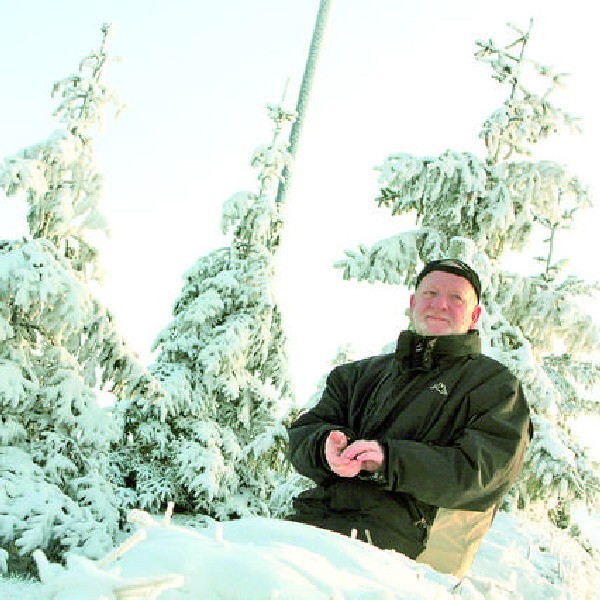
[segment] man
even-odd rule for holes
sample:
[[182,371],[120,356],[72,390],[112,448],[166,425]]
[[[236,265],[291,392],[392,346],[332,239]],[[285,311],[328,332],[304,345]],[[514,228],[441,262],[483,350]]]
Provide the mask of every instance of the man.
[[416,558],[423,551],[439,507],[484,512],[497,505],[518,476],[529,437],[529,410],[518,380],[500,363],[480,353],[479,333],[474,328],[480,316],[479,296],[482,288],[477,274],[461,260],[445,259],[428,263],[417,277],[415,293],[410,298],[411,331],[401,332],[395,353],[372,357],[335,368],[329,375],[321,402],[298,418],[289,429],[291,461],[298,471],[318,484],[294,500],[295,513],[290,519],[350,535],[353,529],[361,540]]

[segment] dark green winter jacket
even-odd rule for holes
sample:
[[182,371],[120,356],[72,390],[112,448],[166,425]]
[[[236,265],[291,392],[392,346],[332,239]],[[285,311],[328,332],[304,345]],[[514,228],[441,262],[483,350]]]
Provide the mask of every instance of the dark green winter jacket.
[[[297,419],[289,429],[289,448],[291,461],[297,470],[314,481],[318,486],[299,495],[294,501],[295,513],[291,519],[349,535],[356,528],[359,537],[380,547],[394,549],[414,558],[422,551],[438,507],[482,511],[498,503],[517,478],[530,435],[529,409],[518,381],[502,364],[480,353],[479,333],[474,330],[466,334],[434,337],[419,336],[409,331],[401,332],[395,353],[377,356],[340,366],[330,373],[320,402]],[[324,441],[332,430],[342,430],[352,439],[378,440],[384,449],[385,459],[382,469],[374,476],[366,473],[354,478],[340,478],[330,470],[324,458]]]

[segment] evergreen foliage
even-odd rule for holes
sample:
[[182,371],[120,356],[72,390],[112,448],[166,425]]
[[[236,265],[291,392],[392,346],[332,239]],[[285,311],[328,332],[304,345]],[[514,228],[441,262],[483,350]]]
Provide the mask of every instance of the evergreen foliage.
[[[410,285],[422,263],[445,256],[463,259],[479,272],[483,286],[483,318],[480,326],[486,352],[507,365],[522,380],[532,409],[535,434],[527,456],[523,475],[505,505],[536,508],[542,506],[555,523],[567,527],[571,501],[582,498],[592,505],[598,498],[599,472],[569,430],[569,417],[582,412],[599,414],[599,402],[589,396],[600,375],[597,353],[600,342],[600,328],[586,312],[581,299],[592,298],[599,287],[566,273],[567,260],[555,258],[555,240],[560,231],[572,227],[577,211],[591,205],[587,188],[562,165],[549,161],[534,161],[530,157],[533,146],[561,129],[577,130],[577,120],[553,103],[553,93],[562,83],[564,75],[524,57],[532,26],[526,32],[512,26],[518,37],[504,47],[491,40],[477,42],[476,59],[490,65],[493,77],[508,90],[505,103],[484,121],[480,136],[485,144],[485,157],[449,150],[436,157],[418,157],[403,153],[392,155],[380,166],[381,195],[376,201],[395,215],[414,214],[419,228],[347,253],[347,258],[336,263],[346,278]],[[533,274],[517,274],[504,268],[517,253],[521,264],[533,263]],[[536,256],[536,236],[544,233],[543,256]]]
[[232,232],[231,246],[218,249],[199,259],[184,275],[183,288],[173,307],[173,319],[157,337],[153,347],[160,350],[151,371],[160,382],[163,392],[154,404],[133,397],[120,404],[127,442],[118,459],[124,474],[123,484],[134,490],[140,507],[158,509],[173,500],[179,512],[196,512],[220,519],[259,514],[278,514],[282,510],[273,492],[281,486],[289,471],[285,455],[286,433],[284,419],[292,404],[284,337],[280,312],[273,295],[274,261],[280,238],[282,205],[276,201],[277,186],[287,159],[287,130],[295,115],[276,107],[269,107],[269,115],[274,124],[274,135],[271,143],[256,150],[250,163],[258,170],[258,192],[237,192],[224,203],[222,218],[223,233]]
[[99,405],[96,391],[103,385],[121,393],[152,389],[152,378],[129,352],[115,326],[111,313],[90,293],[89,283],[99,279],[98,251],[91,241],[93,231],[107,229],[98,207],[103,182],[94,165],[91,131],[115,97],[103,80],[109,58],[106,49],[110,28],[104,25],[101,48],[82,60],[77,73],[55,84],[54,93],[60,99],[55,115],[62,126],[46,140],[7,158],[0,167],[0,186],[7,196],[25,196],[29,234],[24,239],[0,242],[0,545],[7,551],[14,571],[31,568],[30,553],[36,549],[44,549],[47,555],[59,561],[65,551],[76,549],[87,556],[100,556],[112,545],[119,521],[118,500],[111,485],[110,444],[119,438],[119,424]]

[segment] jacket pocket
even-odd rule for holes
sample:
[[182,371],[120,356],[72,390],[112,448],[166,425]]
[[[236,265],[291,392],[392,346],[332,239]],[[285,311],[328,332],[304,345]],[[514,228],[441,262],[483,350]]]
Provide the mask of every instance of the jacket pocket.
[[429,531],[435,517],[436,507],[422,503],[409,496],[404,498],[405,500],[407,511],[412,520],[412,523],[417,532],[417,535],[424,543],[429,535]]

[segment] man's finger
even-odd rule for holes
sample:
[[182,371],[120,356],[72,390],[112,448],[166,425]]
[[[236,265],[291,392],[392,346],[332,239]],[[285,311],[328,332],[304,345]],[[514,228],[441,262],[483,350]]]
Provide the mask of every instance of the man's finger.
[[357,455],[354,459],[356,461],[362,461],[360,462],[368,461],[379,462],[381,465],[381,453],[377,451],[366,451]]
[[347,444],[347,436],[343,432],[339,431],[332,431],[328,437],[328,441],[331,441],[335,446],[340,447],[345,447]]
[[348,461],[348,464],[340,465],[332,465],[332,470],[338,475],[342,477],[354,477],[360,472],[361,468],[361,463],[354,461]]
[[346,448],[342,454],[343,457],[351,459],[358,459],[359,456],[365,452],[374,452],[381,451],[378,443],[374,441],[359,440],[355,442]]

